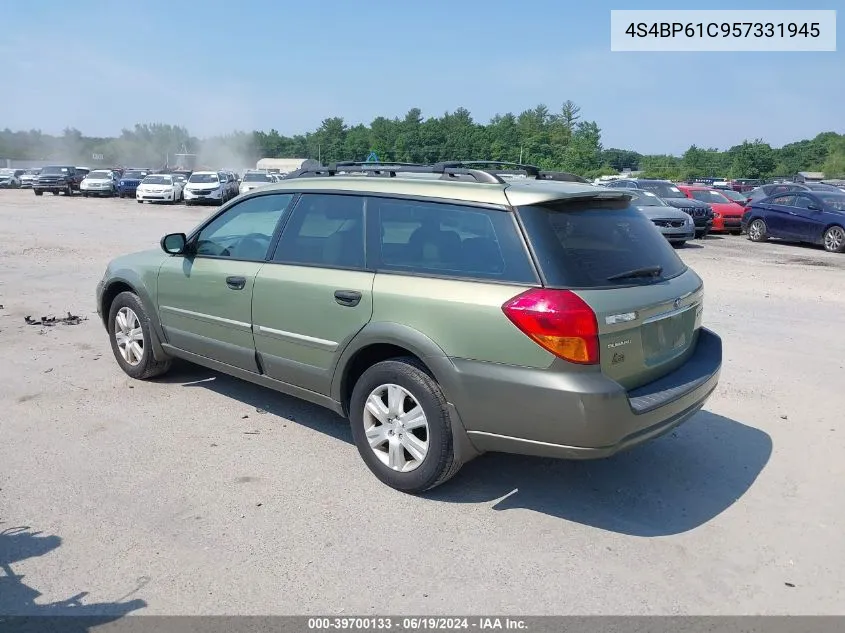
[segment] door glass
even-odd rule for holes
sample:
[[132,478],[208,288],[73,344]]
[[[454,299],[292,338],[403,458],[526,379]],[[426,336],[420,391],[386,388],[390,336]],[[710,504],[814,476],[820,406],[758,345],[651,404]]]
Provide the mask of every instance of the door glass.
[[804,209],[809,209],[809,206],[814,203],[809,197],[801,195],[803,196],[797,196],[794,204],[797,208]]
[[453,204],[391,199],[371,198],[370,208],[377,210],[380,238],[379,269],[416,274],[525,283],[536,283],[536,276],[521,239],[512,213],[468,207]]
[[282,236],[273,258],[277,262],[345,268],[364,268],[364,198],[360,196],[331,194],[303,194],[295,208]]
[[779,196],[771,200],[771,204],[783,206],[793,206],[795,197],[794,195],[782,195],[784,196]]
[[280,219],[292,200],[294,194],[272,194],[251,198],[235,205],[213,220],[200,231],[197,240],[196,254],[202,256],[224,257],[241,260],[256,261],[264,260],[277,225]]

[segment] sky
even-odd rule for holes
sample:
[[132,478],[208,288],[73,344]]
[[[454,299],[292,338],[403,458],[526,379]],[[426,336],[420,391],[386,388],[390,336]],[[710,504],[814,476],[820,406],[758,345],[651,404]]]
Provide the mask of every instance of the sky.
[[[582,118],[599,123],[603,145],[651,153],[681,153],[692,144],[723,149],[756,137],[778,146],[827,131],[845,132],[845,41],[837,52],[765,53],[627,53],[610,51],[610,9],[801,9],[805,3],[775,0],[707,3],[540,0],[529,2],[430,0],[423,2],[307,2],[242,0],[197,2],[77,0],[60,8],[51,2],[5,4],[1,39],[0,128],[37,129],[53,134],[72,126],[91,136],[114,136],[137,123],[183,124],[196,137],[271,128],[288,135],[315,130],[326,117],[341,116],[349,124],[368,123],[377,116],[402,117],[413,106],[434,117],[462,106],[483,124],[497,113],[519,112],[542,103],[556,112],[567,99],[580,105]],[[815,0],[811,9],[836,9],[841,0]]]

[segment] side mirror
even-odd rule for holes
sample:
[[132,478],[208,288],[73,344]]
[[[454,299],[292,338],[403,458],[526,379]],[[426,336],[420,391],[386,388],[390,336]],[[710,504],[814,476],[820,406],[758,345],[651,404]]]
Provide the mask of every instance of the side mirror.
[[187,236],[183,233],[174,233],[166,235],[162,238],[160,243],[162,250],[168,254],[173,255],[180,255],[185,254],[187,247]]

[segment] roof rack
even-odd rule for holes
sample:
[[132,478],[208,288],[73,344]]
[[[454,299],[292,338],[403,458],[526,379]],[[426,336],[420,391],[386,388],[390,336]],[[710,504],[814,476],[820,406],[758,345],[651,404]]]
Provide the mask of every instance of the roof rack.
[[520,175],[531,179],[567,182],[590,183],[585,178],[571,173],[559,171],[545,171],[534,165],[502,161],[462,160],[460,161],[442,161],[431,164],[396,162],[377,163],[373,162],[345,161],[332,163],[326,167],[304,168],[288,173],[285,179],[334,176],[340,174],[389,177],[396,177],[397,173],[438,174],[444,179],[450,180],[469,177],[480,183],[503,184],[507,181],[503,177]]
[[300,169],[289,173],[284,179],[334,176],[341,174],[358,174],[363,176],[382,177],[395,177],[399,173],[440,174],[442,179],[458,179],[462,176],[471,177],[478,183],[505,184],[504,180],[493,174],[483,170],[458,167],[442,163],[428,165],[413,163],[401,163],[397,162],[381,163],[348,161],[333,163],[326,167],[308,168]]

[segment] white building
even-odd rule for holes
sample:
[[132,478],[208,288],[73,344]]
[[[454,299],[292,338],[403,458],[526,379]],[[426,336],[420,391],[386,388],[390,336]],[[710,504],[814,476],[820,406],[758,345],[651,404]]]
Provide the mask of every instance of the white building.
[[257,161],[256,170],[263,170],[285,174],[304,168],[316,168],[320,166],[318,162],[312,159],[294,158],[263,158]]

